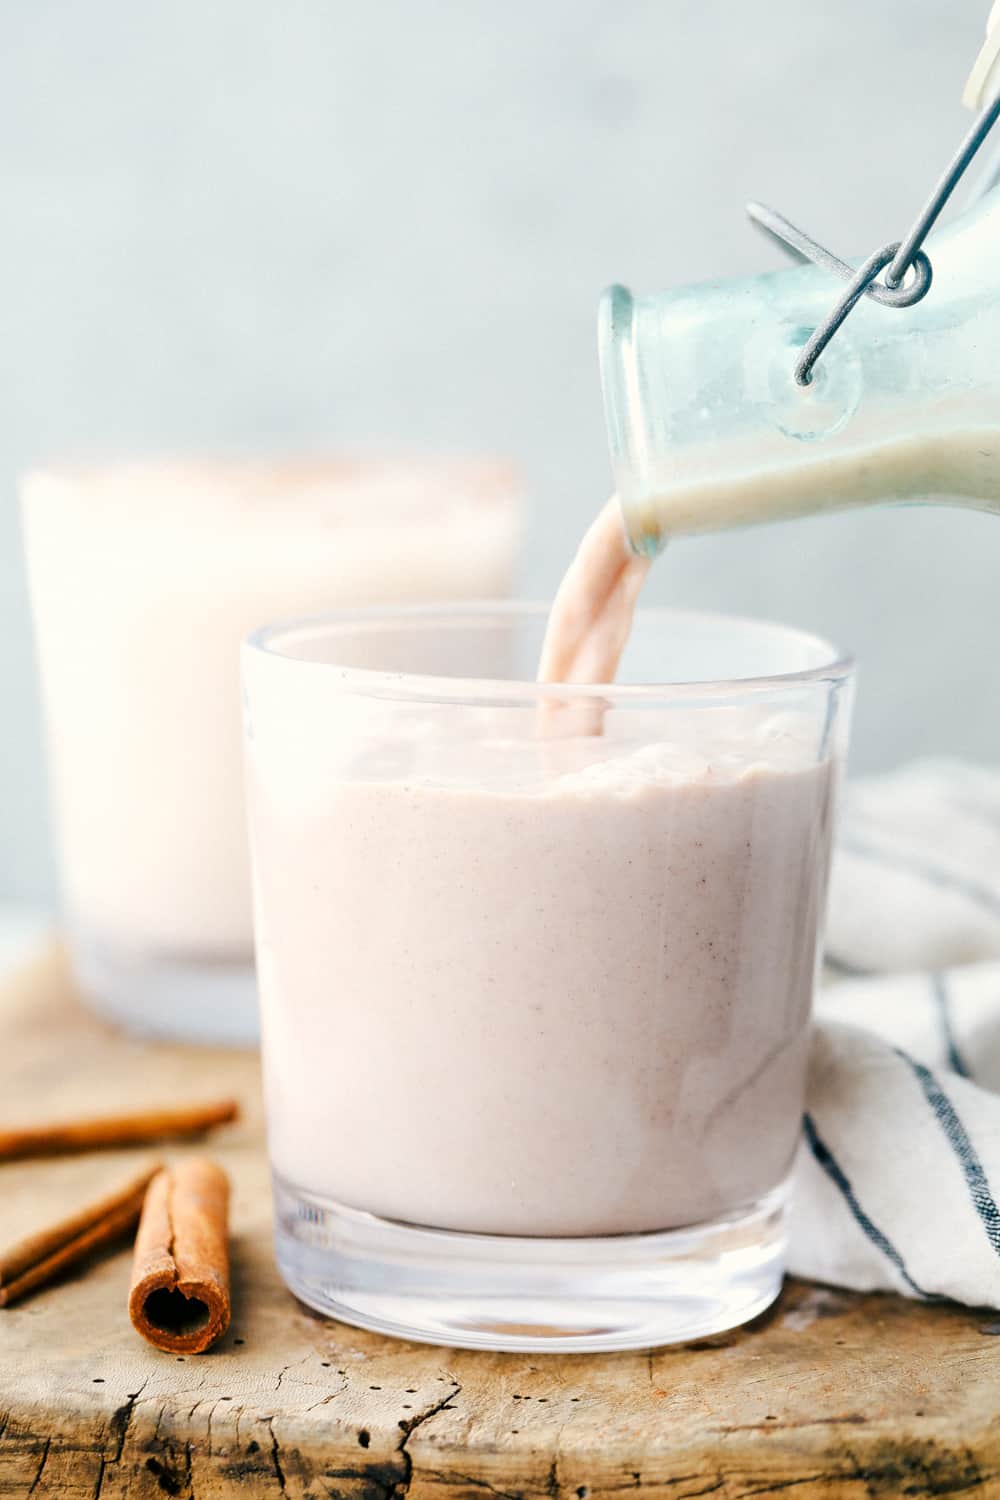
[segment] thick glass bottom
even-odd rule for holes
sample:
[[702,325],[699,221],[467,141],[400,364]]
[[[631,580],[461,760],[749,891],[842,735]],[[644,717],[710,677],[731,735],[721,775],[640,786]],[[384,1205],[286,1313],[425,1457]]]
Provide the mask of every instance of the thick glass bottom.
[[154,1038],[223,1046],[256,1046],[259,1041],[259,1020],[253,960],[187,958],[129,951],[76,928],[70,935],[69,948],[74,977],[87,1004],[102,1017],[136,1034]]
[[681,1230],[597,1238],[547,1239],[468,1234],[399,1224],[304,1192],[274,1174],[276,1252],[279,1268],[290,1289],[311,1308],[350,1324],[402,1338],[456,1347],[513,1352],[594,1352],[654,1347],[718,1333],[743,1323],[764,1311],[780,1292],[784,1266],[787,1183],[733,1216]]

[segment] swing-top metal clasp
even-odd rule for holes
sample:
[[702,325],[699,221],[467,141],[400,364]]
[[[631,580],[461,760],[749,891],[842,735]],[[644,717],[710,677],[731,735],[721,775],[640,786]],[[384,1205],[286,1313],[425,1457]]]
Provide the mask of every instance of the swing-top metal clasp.
[[882,306],[905,308],[920,302],[930,289],[933,277],[930,259],[921,247],[954,190],[1000,116],[1000,93],[981,113],[935,187],[905,239],[881,247],[856,268],[842,260],[773,209],[753,201],[746,206],[751,218],[795,253],[825,269],[847,282],[844,292],[804,344],[794,367],[796,383],[808,387],[817,360],[861,298],[867,295]]

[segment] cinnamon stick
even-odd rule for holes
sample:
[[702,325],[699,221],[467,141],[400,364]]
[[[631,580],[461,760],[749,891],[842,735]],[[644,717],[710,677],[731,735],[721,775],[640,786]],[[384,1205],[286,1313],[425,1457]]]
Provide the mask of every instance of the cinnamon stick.
[[147,1186],[161,1166],[154,1161],[103,1196],[85,1205],[54,1224],[0,1251],[0,1307],[8,1306],[28,1293],[41,1287],[97,1249],[115,1242],[138,1222]]
[[193,1158],[158,1174],[148,1189],[136,1241],[128,1309],[133,1326],[149,1342],[161,1350],[176,1353],[202,1353],[227,1330],[230,1319],[229,1270],[227,1236],[229,1182],[222,1168],[206,1158]]
[[212,1127],[234,1120],[239,1112],[238,1102],[230,1098],[113,1116],[90,1118],[18,1129],[0,1130],[0,1161],[151,1143],[167,1139],[180,1139],[202,1134]]

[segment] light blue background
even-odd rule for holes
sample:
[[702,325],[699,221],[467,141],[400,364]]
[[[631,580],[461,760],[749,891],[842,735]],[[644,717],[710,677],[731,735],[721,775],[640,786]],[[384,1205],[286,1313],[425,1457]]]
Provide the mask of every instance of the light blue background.
[[[780,256],[743,221],[746,197],[769,199],[843,253],[864,253],[901,233],[968,122],[958,97],[984,28],[987,0],[837,0],[538,0],[376,0],[350,5],[331,0],[6,0],[0,49],[0,180],[3,184],[0,367],[0,896],[45,900],[53,888],[31,652],[16,519],[15,474],[31,460],[57,453],[201,446],[297,447],[379,437],[511,450],[527,470],[535,505],[523,587],[534,595],[551,591],[579,531],[609,489],[594,346],[596,296],[614,278],[642,289],[777,265]],[[650,598],[754,612],[814,627],[856,648],[865,663],[854,759],[869,768],[932,749],[996,758],[1000,704],[990,660],[1000,625],[1000,526],[976,514],[908,511],[864,514],[679,544],[657,567]]]

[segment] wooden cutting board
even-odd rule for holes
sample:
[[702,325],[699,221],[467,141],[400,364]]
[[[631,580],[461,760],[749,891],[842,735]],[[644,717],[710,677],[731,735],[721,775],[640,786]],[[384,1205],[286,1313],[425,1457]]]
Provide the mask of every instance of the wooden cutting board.
[[[270,1209],[256,1058],[245,1053],[196,1050],[128,1040],[87,1014],[73,995],[61,954],[53,947],[0,991],[0,1124],[229,1091],[241,1096],[245,1121],[217,1134],[211,1147],[233,1176],[234,1321],[214,1353],[184,1359],[157,1353],[135,1337],[125,1313],[129,1255],[122,1250],[0,1315],[0,1497],[73,1497],[80,1500],[210,1500],[231,1496],[394,1500],[398,1497],[603,1497],[633,1491],[667,1500],[762,1496],[793,1489],[797,1497],[1000,1495],[1000,1319],[951,1306],[918,1306],[890,1296],[857,1296],[792,1282],[775,1310],[747,1329],[650,1355],[501,1356],[407,1345],[319,1319],[295,1302],[278,1279],[270,1249]],[[0,1166],[3,1242],[123,1172],[128,1152]]]

